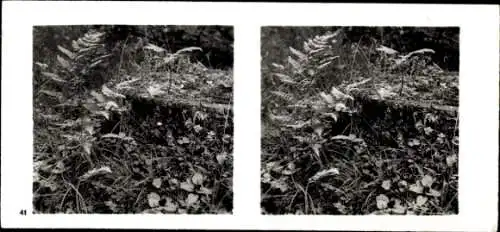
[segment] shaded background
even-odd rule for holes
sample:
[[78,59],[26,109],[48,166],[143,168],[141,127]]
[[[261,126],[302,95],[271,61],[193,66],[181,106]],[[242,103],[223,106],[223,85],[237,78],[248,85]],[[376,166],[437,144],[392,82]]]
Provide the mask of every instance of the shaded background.
[[[361,44],[366,44],[374,42],[396,50],[403,54],[423,48],[428,48],[432,49],[436,52],[432,57],[434,62],[439,65],[442,69],[450,71],[459,71],[459,27],[354,27],[343,27],[346,35],[344,43],[361,42]],[[321,35],[329,31],[334,31],[342,27],[263,27],[261,33],[261,52],[263,69],[272,64],[273,62],[280,63],[289,55],[289,46],[302,50],[303,46],[303,42],[317,35]]]

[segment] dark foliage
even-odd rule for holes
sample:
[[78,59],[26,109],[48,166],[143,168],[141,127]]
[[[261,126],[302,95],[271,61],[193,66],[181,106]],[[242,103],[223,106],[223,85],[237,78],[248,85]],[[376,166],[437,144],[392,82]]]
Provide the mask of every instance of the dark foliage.
[[441,64],[451,70],[454,64],[439,61],[445,56],[458,60],[458,54],[452,56],[440,49],[444,48],[458,53],[458,28],[398,28],[346,27],[330,32],[331,27],[269,27],[262,30],[262,167],[261,185],[263,213],[272,214],[454,214],[458,213],[458,113],[458,77],[456,73],[442,70]]
[[144,38],[144,44],[152,43],[158,46],[163,47],[170,51],[175,52],[180,49],[188,47],[195,46],[202,48],[202,52],[193,55],[193,58],[201,62],[208,67],[225,69],[232,68],[233,62],[233,51],[232,42],[234,37],[232,27],[226,26],[140,26],[115,25],[111,26],[93,26],[109,33],[105,40],[108,45],[114,45],[120,41],[126,41],[130,36]]
[[[444,28],[406,27],[345,27],[345,31],[346,37],[344,43],[350,44],[354,43],[358,43],[362,45],[369,45],[374,42],[394,49],[403,53],[407,53],[422,48],[429,48],[437,51],[431,58],[442,68],[451,71],[458,71],[459,67],[459,28],[442,27]],[[328,31],[334,31],[340,27],[264,27],[262,34],[266,39],[262,41],[263,46],[267,48],[262,50],[263,63],[264,67],[274,62],[279,63],[289,55],[288,47],[301,48],[304,41],[317,35],[321,35]]]
[[[232,79],[230,63],[225,66],[228,70],[220,70],[206,67],[188,56],[196,56],[198,43],[194,43],[180,54],[158,46],[180,41],[182,36],[201,34],[210,31],[204,38],[210,42],[204,44],[208,50],[219,43],[215,34],[233,30],[225,27],[191,27],[189,32],[173,26],[100,26],[34,27],[33,93],[34,111],[34,162],[33,201],[35,213],[227,213],[232,211]],[[178,36],[161,33],[151,37],[151,33],[167,29],[182,31]]]

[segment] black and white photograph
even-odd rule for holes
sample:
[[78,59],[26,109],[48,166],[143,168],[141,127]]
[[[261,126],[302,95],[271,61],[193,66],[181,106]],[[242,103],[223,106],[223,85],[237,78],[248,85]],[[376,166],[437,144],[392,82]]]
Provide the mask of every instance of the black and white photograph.
[[459,122],[458,118],[459,96],[459,27],[280,27],[261,27],[261,94],[262,98],[261,157],[261,214],[389,215],[458,215],[458,182]]
[[35,214],[73,213],[78,214],[231,214],[233,207],[232,173],[233,169],[233,93],[233,26],[119,25],[79,25],[75,26],[33,26],[33,210]]
[[2,1],[0,224],[2,228],[222,230],[400,231],[497,231],[498,206],[499,67],[500,52],[499,9],[498,5],[325,3],[129,1]]

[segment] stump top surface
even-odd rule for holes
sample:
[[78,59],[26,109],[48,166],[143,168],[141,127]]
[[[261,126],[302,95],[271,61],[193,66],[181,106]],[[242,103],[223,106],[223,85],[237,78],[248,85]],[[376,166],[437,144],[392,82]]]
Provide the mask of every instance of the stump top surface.
[[156,72],[144,77],[130,77],[126,80],[116,84],[114,89],[119,92],[129,96],[146,99],[150,99],[164,103],[179,103],[193,106],[198,105],[204,107],[210,108],[231,109],[233,93],[232,92],[232,71],[218,70],[209,70],[201,74],[186,74],[166,72]]

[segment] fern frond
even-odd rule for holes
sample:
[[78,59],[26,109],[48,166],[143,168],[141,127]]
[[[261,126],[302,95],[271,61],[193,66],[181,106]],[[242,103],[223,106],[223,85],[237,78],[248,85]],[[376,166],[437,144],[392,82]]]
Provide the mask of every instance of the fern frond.
[[291,84],[296,84],[296,80],[295,82],[290,76],[284,74],[278,73],[273,73],[274,75],[275,76],[279,78],[279,79],[282,83]]
[[74,53],[63,47],[59,45],[57,45],[57,48],[63,53],[70,59],[71,59],[71,60],[75,58],[77,56]]
[[278,91],[270,91],[271,94],[280,98],[288,102],[290,102],[294,101],[294,96],[290,94],[288,94]]
[[299,58],[299,60],[305,60],[307,59],[307,55],[297,50],[292,47],[289,47],[289,49],[291,52],[293,54]]

